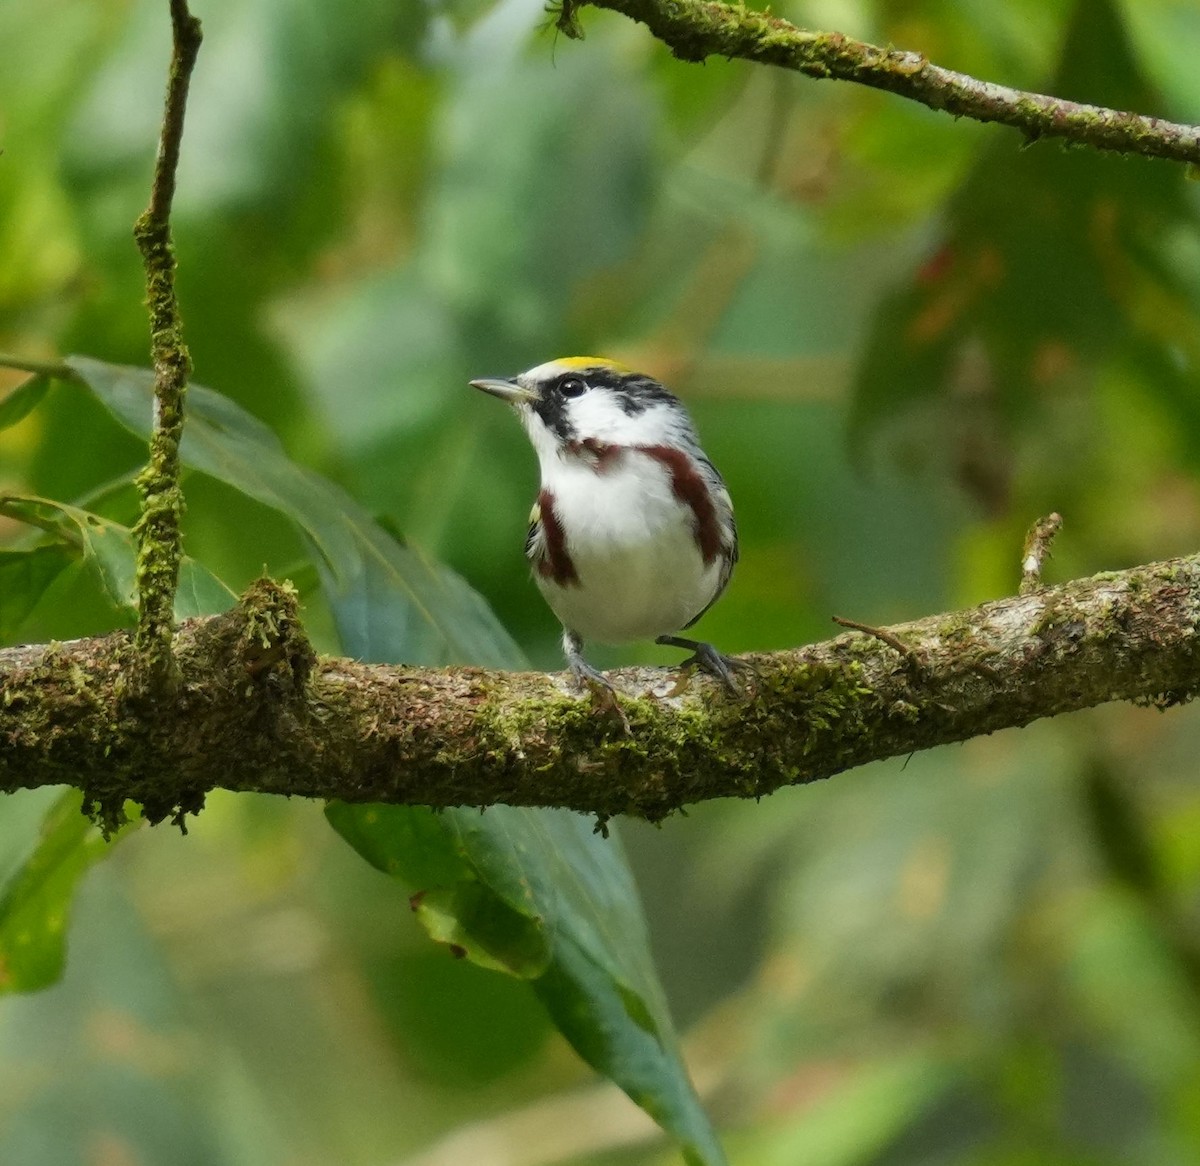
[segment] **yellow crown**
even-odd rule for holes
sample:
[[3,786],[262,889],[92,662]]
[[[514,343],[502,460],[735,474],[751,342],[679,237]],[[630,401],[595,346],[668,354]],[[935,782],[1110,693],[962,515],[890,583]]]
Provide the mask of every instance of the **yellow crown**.
[[602,368],[608,368],[621,373],[627,373],[631,371],[628,367],[616,361],[607,358],[595,356],[577,356],[556,359],[555,363],[569,369]]

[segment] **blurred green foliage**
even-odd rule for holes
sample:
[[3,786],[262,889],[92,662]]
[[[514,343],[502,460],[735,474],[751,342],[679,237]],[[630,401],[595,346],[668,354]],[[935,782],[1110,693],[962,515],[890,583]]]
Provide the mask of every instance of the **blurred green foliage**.
[[[513,422],[464,383],[566,353],[605,352],[661,376],[687,400],[737,505],[744,558],[703,631],[731,652],[825,637],[831,612],[881,623],[1013,591],[1024,527],[1053,508],[1065,514],[1051,578],[1194,551],[1200,538],[1200,188],[1178,167],[1021,141],[1008,131],[956,122],[887,96],[722,61],[687,67],[620,17],[587,11],[583,44],[554,37],[538,0],[339,6],[306,0],[196,0],[206,33],[190,104],[176,220],[181,299],[197,376],[271,426],[290,459],[340,483],[348,512],[404,532],[408,555],[446,562],[483,593],[532,661],[557,666],[556,626],[529,583],[520,550],[536,470]],[[733,1162],[873,1166],[1187,1165],[1200,1158],[1200,724],[1193,711],[1110,708],[867,769],[756,804],[707,805],[660,828],[625,828],[665,989]],[[517,981],[450,958],[409,921],[401,895],[332,834],[316,806],[216,796],[188,832],[136,830],[85,879],[72,912],[66,975],[53,990],[0,1002],[0,1162],[43,1163],[647,1163],[673,1160],[629,1104],[596,1086]],[[146,199],[169,42],[163,3],[57,0],[51,7],[1,3],[0,351],[144,366],[148,344],[132,224]],[[1200,122],[1200,16],[1191,0],[809,0],[774,7],[798,22],[902,46],[983,78]],[[30,500],[0,516],[0,627],[9,643],[100,632],[124,620],[97,584],[133,517],[142,444],[77,387],[38,385],[0,404],[0,492],[60,502],[37,516],[80,533],[31,555]],[[321,647],[338,646],[338,612],[320,597],[306,539],[269,501],[191,472],[186,551],[235,591],[264,570],[298,579]],[[33,854],[56,792],[7,797],[0,813],[0,875]],[[672,659],[641,645],[597,662]],[[103,520],[99,537],[70,517],[86,509]]]

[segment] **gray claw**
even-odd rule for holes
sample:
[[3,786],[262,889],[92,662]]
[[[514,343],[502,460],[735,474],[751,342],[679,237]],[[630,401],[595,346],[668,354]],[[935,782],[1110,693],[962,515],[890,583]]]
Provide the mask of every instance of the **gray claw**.
[[709,643],[691,640],[674,636],[659,636],[656,643],[693,650],[693,654],[682,662],[681,667],[697,667],[718,679],[732,695],[743,695],[743,691],[733,677],[733,671],[746,671],[757,674],[757,669],[750,663],[736,657],[725,656],[719,652]]
[[615,693],[615,689],[613,685],[602,672],[586,662],[582,657],[568,658],[569,669],[574,679],[582,690],[592,689],[598,686]]

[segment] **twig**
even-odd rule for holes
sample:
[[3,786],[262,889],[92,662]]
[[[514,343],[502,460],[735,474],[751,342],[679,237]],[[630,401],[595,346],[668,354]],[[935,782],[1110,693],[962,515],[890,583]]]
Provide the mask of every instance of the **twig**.
[[917,664],[917,655],[914,649],[904,643],[895,635],[886,629],[834,615],[831,620],[840,626],[855,630],[871,636],[890,646],[908,662]]
[[39,361],[27,358],[22,358],[0,353],[0,369],[10,369],[15,371],[56,378],[62,380],[75,380],[75,373],[65,364],[58,361]]
[[582,34],[577,12],[587,4],[616,11],[644,24],[682,60],[701,62],[709,56],[739,58],[789,69],[814,77],[845,80],[888,91],[950,115],[1015,127],[1029,139],[1056,137],[1100,149],[1200,164],[1200,127],[1178,124],[1153,117],[1084,104],[988,82],[932,64],[920,53],[880,47],[836,33],[809,32],[768,13],[708,0],[563,0],[557,23],[560,30],[573,38]]
[[184,505],[180,484],[179,447],[182,435],[186,389],[191,371],[190,357],[184,342],[175,286],[176,261],[171,237],[170,220],[190,77],[202,39],[200,22],[188,11],[187,0],[170,0],[173,45],[159,145],[148,208],[135,223],[134,236],[144,262],[151,331],[151,351],[155,373],[155,412],[148,464],[136,480],[143,506],[134,530],[138,545],[137,576],[139,611],[136,645],[143,688],[150,692],[172,687],[177,674],[172,655],[173,604],[182,553],[181,522]]
[[1042,588],[1041,571],[1044,560],[1049,556],[1051,542],[1062,527],[1062,517],[1055,511],[1048,516],[1038,519],[1030,528],[1026,535],[1022,557],[1022,577],[1018,594],[1023,595],[1031,594]]

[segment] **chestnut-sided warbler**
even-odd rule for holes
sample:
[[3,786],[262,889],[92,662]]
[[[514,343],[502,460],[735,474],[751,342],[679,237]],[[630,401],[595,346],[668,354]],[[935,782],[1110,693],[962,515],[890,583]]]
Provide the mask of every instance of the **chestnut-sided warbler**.
[[732,503],[722,478],[700,446],[693,424],[681,402],[656,380],[599,357],[574,357],[547,362],[509,379],[477,378],[470,385],[512,404],[524,425],[540,462],[541,488],[531,514],[525,548],[537,585],[563,627],[563,650],[576,681],[613,687],[581,654],[585,639],[613,644],[648,638],[694,652],[687,661],[712,673],[734,690],[731,668],[749,666],[719,654],[711,645],[673,635],[695,623],[723,592],[739,553]]

